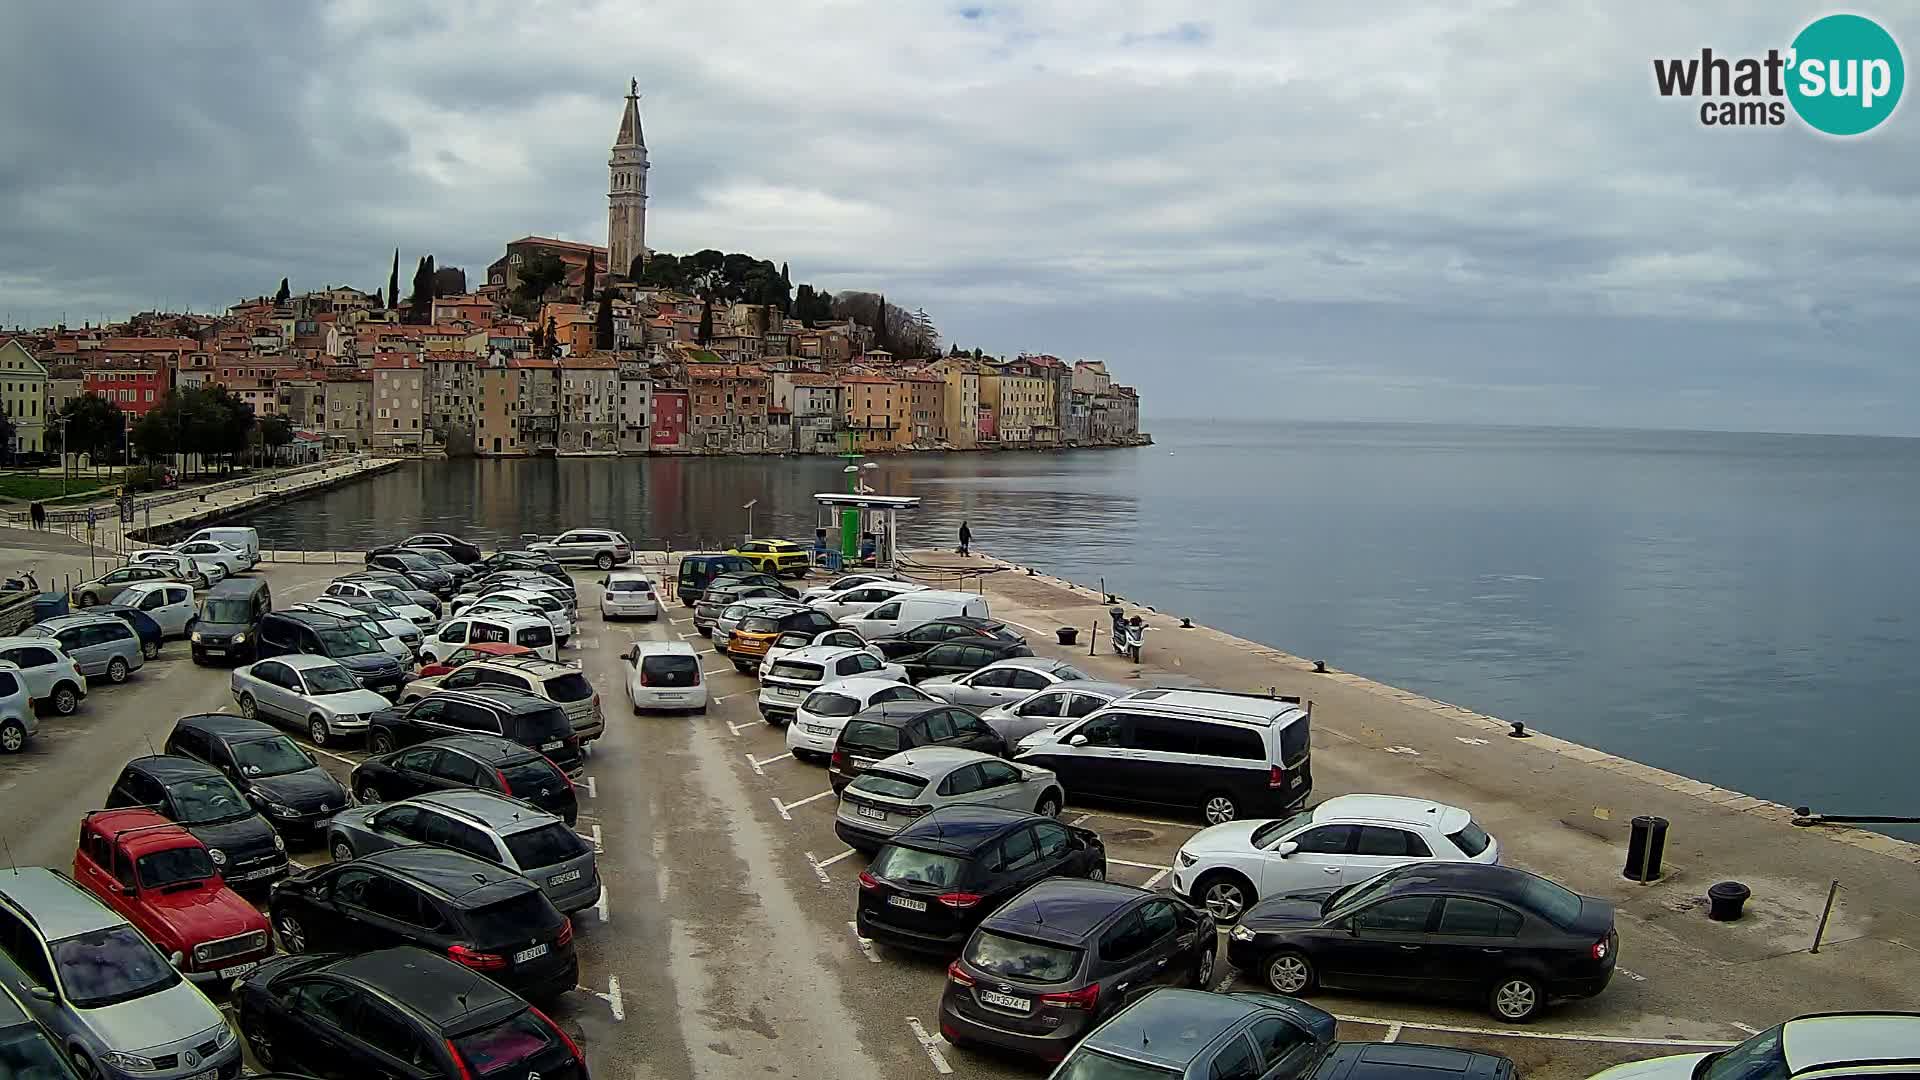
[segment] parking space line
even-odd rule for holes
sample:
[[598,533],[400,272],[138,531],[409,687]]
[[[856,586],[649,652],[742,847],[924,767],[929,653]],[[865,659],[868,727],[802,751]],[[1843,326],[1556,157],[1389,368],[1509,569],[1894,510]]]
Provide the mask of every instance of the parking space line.
[[338,754],[318,746],[312,746],[311,749],[316,753],[323,755],[350,766],[357,766],[361,761]]
[[581,835],[583,839],[591,840],[597,854],[604,854],[604,845],[601,826],[593,823],[590,827],[590,834],[579,834],[577,829],[576,835]]
[[595,778],[591,776],[584,777],[588,798],[597,798],[597,784]]
[[1238,970],[1227,964],[1222,974],[1211,989],[1215,992],[1224,992],[1231,987],[1240,974]]
[[764,721],[754,721],[751,720],[738,723],[730,722],[726,722],[732,734],[738,736],[742,730],[754,727],[766,726]]
[[855,853],[855,849],[849,848],[839,854],[819,862],[818,865],[824,868],[847,858]]
[[1170,871],[1171,868],[1160,864],[1152,864],[1130,861],[1116,858],[1108,857],[1106,861],[1111,864],[1119,865],[1141,869],[1155,870],[1165,872]]
[[831,880],[818,860],[811,851],[803,853],[818,880],[823,884],[832,884]]
[[711,700],[715,703],[723,702],[730,699],[754,694],[755,690],[746,690],[716,697]]
[[1645,976],[1623,968],[1616,968],[1618,974],[1634,982],[1643,982],[1647,981]]
[[846,924],[853,934],[861,951],[869,962],[877,964],[882,962],[882,958],[878,954],[874,948],[871,940],[861,936],[858,931],[857,922],[851,920]]
[[1547,1032],[1510,1029],[1495,1029],[1336,1014],[1336,1019],[1349,1023],[1456,1034],[1492,1036],[1570,1042],[1582,1042],[1621,1045],[1639,1045],[1703,1049],[1721,1049],[1734,1044],[1723,1041],[1710,1041]]
[[1030,633],[1040,636],[1044,636],[1045,632],[1014,621],[1006,618],[1004,622],[1028,631]]
[[[1084,816],[1090,817],[1097,816],[1103,818],[1141,823],[1188,830],[1196,833],[1207,826],[1190,822],[1179,822],[1162,819],[1154,819],[1103,811],[1095,809]],[[1080,810],[1084,808],[1076,806],[1071,809]]]
[[576,986],[578,990],[600,999],[607,1003],[615,1020],[624,1022],[625,1017],[624,1006],[619,983],[617,976],[610,976],[608,980],[609,990],[605,993],[592,990],[584,986]]
[[937,1071],[941,1074],[951,1074],[953,1070],[946,1060],[939,1048],[939,1039],[929,1035],[917,1017],[906,1017],[907,1022],[916,1039],[927,1053]]
[[1729,1023],[1734,1027],[1750,1035],[1759,1034],[1759,1029],[1747,1024],[1738,1021]]
[[728,674],[741,674],[731,667],[727,669],[720,669],[712,671],[707,671],[703,670],[702,674],[707,677],[711,677]]
[[1084,823],[1091,819],[1091,815],[1087,814],[1082,814],[1068,823],[1070,826],[1077,827],[1084,825]]
[[776,797],[771,799],[781,817],[786,820],[791,820],[790,811],[794,809],[827,797],[833,796],[836,792],[829,790],[807,797],[792,803],[785,803]]
[[791,751],[760,760],[751,754],[744,755],[757,775],[765,776],[764,767],[782,760],[792,760]]
[[608,891],[603,884],[599,897],[594,906],[600,923],[605,924],[610,920]]
[[1148,890],[1153,890],[1170,871],[1164,868],[1157,871],[1146,881],[1142,884],[1141,888]]

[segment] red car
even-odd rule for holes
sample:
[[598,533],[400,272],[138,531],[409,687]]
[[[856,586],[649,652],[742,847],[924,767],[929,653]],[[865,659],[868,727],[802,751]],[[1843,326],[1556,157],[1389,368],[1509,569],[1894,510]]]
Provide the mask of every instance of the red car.
[[175,963],[184,975],[195,982],[224,982],[242,974],[272,953],[269,925],[263,914],[230,888],[220,876],[205,846],[184,828],[145,808],[94,811],[84,818],[73,868],[75,880],[125,917]]
[[418,677],[428,677],[444,675],[467,663],[480,659],[500,658],[535,654],[535,650],[523,646],[502,642],[478,642],[462,646],[442,661],[424,665],[419,669]]

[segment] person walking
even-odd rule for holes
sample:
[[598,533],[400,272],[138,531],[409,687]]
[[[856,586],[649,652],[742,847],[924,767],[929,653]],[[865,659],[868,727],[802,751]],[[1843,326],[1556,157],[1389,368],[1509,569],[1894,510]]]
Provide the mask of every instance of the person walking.
[[40,501],[34,501],[30,507],[30,516],[32,527],[36,530],[44,530],[46,521],[46,509]]
[[971,529],[965,520],[959,528],[959,553],[963,555],[969,554],[969,550],[971,537]]

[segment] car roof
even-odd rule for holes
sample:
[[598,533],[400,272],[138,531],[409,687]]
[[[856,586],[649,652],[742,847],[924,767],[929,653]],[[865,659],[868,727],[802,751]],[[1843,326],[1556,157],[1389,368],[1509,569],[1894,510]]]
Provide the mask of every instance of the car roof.
[[903,727],[919,716],[933,710],[952,708],[948,703],[936,700],[928,701],[901,700],[883,702],[869,705],[850,719],[849,723],[856,720],[880,724],[896,728]]
[[1187,715],[1195,714],[1217,719],[1235,720],[1262,726],[1291,723],[1309,715],[1298,698],[1283,696],[1279,697],[1214,689],[1169,688],[1157,687],[1129,695],[1128,705]]
[[893,772],[910,774],[929,779],[942,776],[959,767],[985,760],[999,760],[993,755],[960,747],[928,746],[899,752],[877,763],[873,768]]
[[288,653],[269,657],[268,661],[279,662],[297,670],[307,670],[330,667],[343,667],[338,662],[329,657],[312,654]]
[[1795,1072],[1844,1062],[1913,1061],[1920,1058],[1920,1013],[1853,1013],[1805,1016],[1788,1021],[1782,1030],[1782,1050],[1790,1069]]
[[221,736],[269,737],[282,734],[280,729],[261,721],[233,714],[213,712],[185,715],[177,720],[176,727],[186,727]]
[[823,683],[817,690],[844,693],[864,701],[874,694],[886,689],[906,685],[895,679],[886,679],[871,675],[860,675],[842,678]]
[[1499,1075],[1506,1058],[1498,1055],[1459,1048],[1411,1043],[1337,1043],[1314,1075],[1334,1077],[1350,1076],[1358,1080],[1479,1080]]
[[399,871],[428,887],[456,900],[503,885],[532,884],[520,875],[504,867],[457,850],[432,844],[420,844],[389,848],[363,856],[355,861]]
[[0,893],[29,915],[42,936],[50,941],[64,939],[78,934],[126,924],[127,920],[92,896],[64,875],[44,866],[0,868]]
[[145,807],[132,807],[95,811],[87,814],[84,820],[92,830],[120,845],[135,857],[150,851],[203,846],[186,828]]
[[224,598],[232,596],[248,596],[257,591],[267,588],[267,581],[259,578],[227,578],[214,585],[208,593],[209,598]]
[[1385,822],[1416,826],[1433,826],[1445,833],[1457,832],[1471,821],[1471,815],[1465,810],[1430,800],[1400,796],[1365,794],[1350,794],[1333,797],[1317,805],[1313,811],[1313,821],[1357,819],[1370,822]]
[[1086,1037],[1080,1045],[1131,1059],[1141,1060],[1177,1070],[1185,1068],[1242,1020],[1268,1009],[1234,995],[1169,987],[1152,991]]
[[1423,861],[1385,872],[1394,876],[1381,895],[1386,896],[1437,891],[1465,893],[1496,898],[1529,910],[1533,910],[1524,900],[1526,888],[1538,876],[1514,867],[1461,861]]
[[409,802],[446,809],[479,821],[498,831],[511,832],[548,825],[558,820],[555,816],[518,800],[491,792],[474,789],[449,789],[412,797]]
[[655,641],[641,640],[633,643],[640,655],[681,655],[694,656],[698,653],[691,644],[685,641]]
[[[1047,657],[1027,656],[1016,656],[1002,659],[983,666],[997,669],[1020,668],[1049,673],[1074,666],[1070,662]],[[955,639],[955,644],[968,644],[964,639]],[[1003,642],[1004,645],[1013,646],[1012,642]]]
[[50,628],[62,628],[70,626],[97,624],[103,621],[115,621],[112,616],[77,612],[52,616],[38,621],[35,625]]
[[1043,880],[1018,894],[988,917],[983,924],[990,929],[1069,944],[1078,943],[1107,923],[1117,911],[1151,894],[1145,890],[1122,884],[1056,877]]
[[313,629],[340,628],[356,625],[341,617],[323,612],[311,611],[299,611],[289,609],[269,612],[268,617],[279,616],[295,622],[301,623]]
[[445,1029],[473,1012],[505,1004],[520,1003],[512,992],[487,978],[476,978],[471,970],[447,958],[417,947],[406,946],[353,955],[331,963],[324,970],[381,991]]
[[439,737],[416,745],[428,747],[443,747],[467,754],[487,763],[498,765],[542,756],[535,751],[502,737],[480,734],[464,734]]
[[[779,661],[817,662],[824,663],[850,654],[867,652],[864,648],[842,645],[808,645],[782,654]],[[832,631],[820,631],[826,633]]]
[[472,661],[473,664],[491,668],[524,673],[539,678],[544,678],[571,673],[576,674],[582,673],[580,667],[548,660],[536,654],[505,656]]
[[458,698],[472,700],[502,708],[515,713],[538,711],[555,707],[553,702],[527,692],[497,687],[477,687],[466,689],[456,689],[437,686],[426,696]]
[[470,608],[451,618],[455,620],[486,619],[508,625],[531,623],[542,626],[550,625],[544,615],[532,612],[494,607],[475,611]]
[[921,816],[893,834],[890,842],[968,856],[1013,828],[1031,821],[1044,820],[1040,815],[981,804],[953,804]]
[[218,769],[193,759],[176,755],[150,755],[131,759],[126,767],[135,769],[154,779],[162,782],[213,777],[225,779]]

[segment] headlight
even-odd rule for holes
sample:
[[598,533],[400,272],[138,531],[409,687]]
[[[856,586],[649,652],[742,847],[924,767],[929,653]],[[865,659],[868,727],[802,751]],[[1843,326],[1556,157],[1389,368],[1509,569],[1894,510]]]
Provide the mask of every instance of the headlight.
[[216,866],[224,866],[227,861],[227,856],[223,851],[217,848],[209,849],[209,857]]
[[270,814],[279,817],[294,817],[298,816],[298,812],[294,809],[283,804],[273,803],[268,808]]
[[193,957],[196,964],[204,963],[209,957],[211,950],[210,945],[206,944],[195,946],[193,953]]
[[357,714],[347,713],[343,713],[333,716],[333,723],[344,725],[351,725],[359,723],[361,719]]
[[224,1048],[234,1040],[234,1033],[229,1024],[223,1022],[218,1028],[215,1037],[218,1048]]
[[108,1052],[100,1055],[101,1063],[126,1072],[142,1073],[156,1071],[156,1065],[151,1059],[132,1054],[117,1052]]
[[1198,861],[1198,857],[1184,850],[1182,850],[1177,853],[1178,864],[1183,867],[1191,867]]
[[274,845],[277,851],[285,851],[285,843],[283,838],[277,832],[274,837]]
[[244,642],[247,638],[247,633],[243,631],[235,634],[232,639],[232,643],[237,645]]
[[194,631],[191,635],[191,640],[196,643],[204,642],[202,633],[198,631]]
[[1233,941],[1248,942],[1254,940],[1255,934],[1252,930],[1244,926],[1237,926],[1230,932],[1229,936]]

